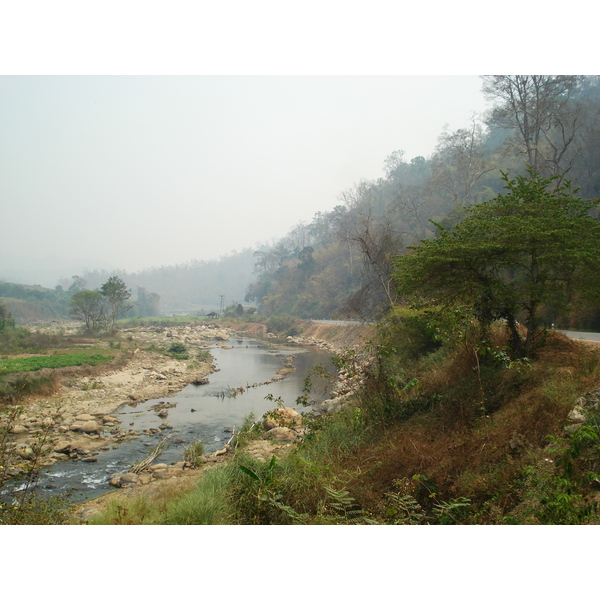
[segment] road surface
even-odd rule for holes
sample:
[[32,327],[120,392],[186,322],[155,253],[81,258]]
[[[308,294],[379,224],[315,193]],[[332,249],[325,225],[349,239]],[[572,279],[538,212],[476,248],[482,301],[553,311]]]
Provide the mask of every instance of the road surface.
[[578,340],[583,340],[587,341],[600,342],[600,333],[590,332],[583,332],[560,330],[556,330],[560,333],[570,338]]

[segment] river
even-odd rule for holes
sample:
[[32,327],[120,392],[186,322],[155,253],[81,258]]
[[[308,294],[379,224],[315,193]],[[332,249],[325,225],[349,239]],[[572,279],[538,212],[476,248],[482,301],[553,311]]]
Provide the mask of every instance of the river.
[[[256,419],[278,406],[267,395],[281,399],[284,405],[293,407],[300,411],[311,409],[296,406],[296,399],[303,394],[305,378],[314,367],[320,364],[334,374],[330,355],[319,349],[279,349],[250,338],[233,337],[229,341],[227,347],[214,347],[210,349],[217,371],[209,375],[209,383],[204,385],[189,385],[173,396],[122,406],[114,415],[122,421],[122,426],[139,434],[135,439],[118,444],[95,455],[96,462],[71,461],[58,463],[44,470],[39,477],[37,487],[39,493],[49,495],[68,494],[72,502],[78,503],[95,498],[113,489],[109,483],[112,475],[128,471],[133,464],[145,458],[168,433],[172,434],[168,447],[155,462],[173,463],[182,460],[185,446],[196,440],[202,441],[207,454],[222,448],[231,436],[234,428],[239,428],[251,413]],[[290,355],[293,355],[294,372],[283,380],[255,387],[248,386],[270,381]],[[321,384],[313,390],[313,399],[317,405],[328,396],[328,386]],[[153,407],[162,402],[176,405],[168,410],[168,417],[160,418]],[[156,430],[165,422],[172,427],[157,434],[147,434],[150,429]],[[4,486],[3,495],[15,488],[20,483]],[[247,390],[234,396],[230,392],[242,387]]]

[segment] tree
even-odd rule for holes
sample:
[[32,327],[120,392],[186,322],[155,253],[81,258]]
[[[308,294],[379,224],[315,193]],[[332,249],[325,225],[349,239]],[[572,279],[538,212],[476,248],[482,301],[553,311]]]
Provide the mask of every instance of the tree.
[[583,79],[581,76],[561,75],[497,75],[484,77],[483,93],[489,98],[499,100],[499,104],[493,109],[490,121],[515,132],[513,152],[525,150],[527,164],[544,175],[557,175],[562,176],[570,170],[574,158],[578,152],[579,138],[578,112],[570,102],[573,92]]
[[143,317],[146,316],[157,316],[159,313],[160,297],[157,293],[150,292],[143,287],[138,286],[137,292],[138,296],[137,300],[134,304],[137,316]]
[[117,318],[123,315],[133,307],[126,302],[131,298],[131,294],[123,280],[116,276],[112,276],[100,289],[100,294],[106,299],[107,305],[107,315],[111,330],[115,328],[115,322]]
[[362,287],[350,302],[351,307],[364,316],[373,317],[393,306],[396,300],[393,277],[392,259],[403,250],[402,236],[397,230],[396,223],[387,212],[384,200],[379,196],[377,187],[367,182],[362,182],[352,189],[345,192],[342,196],[348,208],[346,221],[340,231],[340,239],[353,245],[358,249],[362,257]]
[[77,275],[72,276],[73,281],[68,290],[71,292],[76,292],[85,290],[87,286],[87,283],[85,279]]
[[[559,314],[568,311],[573,300],[596,300],[600,297],[598,277],[600,270],[600,222],[589,215],[591,207],[598,205],[600,200],[583,200],[577,197],[569,181],[556,186],[556,177],[543,179],[530,167],[527,177],[519,176],[512,180],[502,173],[508,193],[466,210],[466,217],[450,231],[439,226],[439,236],[433,240],[426,240],[396,261],[395,279],[400,292],[412,297],[427,297],[444,306],[459,304],[471,306],[484,328],[496,319],[505,319],[511,333],[511,345],[516,354],[524,356],[530,353],[535,335],[541,328],[539,314],[542,307],[550,307]],[[524,341],[520,336],[517,321],[522,314],[527,333]]]
[[474,187],[481,177],[493,170],[490,158],[485,149],[485,141],[481,127],[473,118],[470,128],[459,129],[453,132],[446,131],[438,137],[439,142],[432,160],[432,174],[429,187],[438,188],[444,195],[449,196],[454,206],[464,206],[470,204]]
[[83,322],[86,328],[90,331],[95,331],[102,327],[105,320],[104,301],[103,295],[96,291],[85,290],[75,292],[72,297],[70,304],[70,312],[73,317]]
[[8,327],[15,327],[15,322],[10,312],[4,303],[0,302],[0,332],[2,332]]

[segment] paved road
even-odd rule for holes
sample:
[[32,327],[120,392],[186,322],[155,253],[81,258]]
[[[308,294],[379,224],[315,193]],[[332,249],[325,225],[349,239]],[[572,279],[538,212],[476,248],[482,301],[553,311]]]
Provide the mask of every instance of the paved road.
[[590,332],[583,332],[560,330],[556,330],[572,339],[589,341],[600,342],[600,333]]
[[[590,332],[584,332],[561,330],[557,330],[558,332],[563,334],[570,338],[578,340],[591,341],[600,343],[600,333]],[[341,325],[355,325],[366,324],[359,321],[345,320],[321,320],[311,319],[310,321],[314,323],[319,323]]]

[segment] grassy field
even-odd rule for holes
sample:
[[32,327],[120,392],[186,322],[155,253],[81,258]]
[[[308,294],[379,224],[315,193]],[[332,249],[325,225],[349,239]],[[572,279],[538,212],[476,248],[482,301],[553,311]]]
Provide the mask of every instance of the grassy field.
[[104,363],[109,362],[113,359],[113,355],[79,353],[67,354],[47,356],[36,356],[20,358],[0,360],[0,375],[15,373],[31,372],[46,368],[56,368],[87,365],[93,366]]

